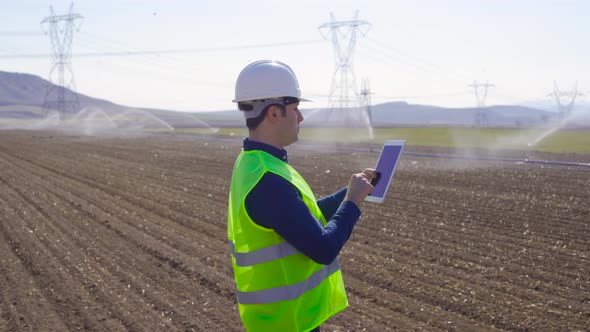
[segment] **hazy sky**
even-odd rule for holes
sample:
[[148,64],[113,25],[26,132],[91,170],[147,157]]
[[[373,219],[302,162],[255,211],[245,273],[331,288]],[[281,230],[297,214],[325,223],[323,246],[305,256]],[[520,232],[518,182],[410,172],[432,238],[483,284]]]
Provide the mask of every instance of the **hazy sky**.
[[[472,106],[476,103],[472,88],[467,86],[475,80],[495,84],[488,92],[487,104],[522,103],[528,101],[551,101],[547,94],[552,92],[554,79],[562,90],[571,90],[578,80],[578,90],[586,94],[585,100],[590,99],[590,0],[463,0],[367,1],[305,0],[289,1],[253,0],[245,1],[82,0],[74,2],[74,11],[84,16],[80,30],[74,34],[73,65],[77,90],[81,93],[126,105],[181,110],[211,110],[232,109],[235,80],[240,70],[252,60],[275,59],[288,63],[296,72],[304,95],[316,101],[305,108],[321,107],[327,104],[335,63],[332,42],[323,38],[317,27],[330,21],[330,11],[339,20],[351,20],[358,9],[360,18],[372,24],[366,36],[357,38],[353,64],[359,90],[363,79],[370,81],[373,104],[398,99],[414,103],[461,107]],[[71,0],[0,0],[0,70],[29,73],[48,78],[50,66],[50,40],[43,32],[39,23],[49,12],[50,4],[58,15],[67,13]]]

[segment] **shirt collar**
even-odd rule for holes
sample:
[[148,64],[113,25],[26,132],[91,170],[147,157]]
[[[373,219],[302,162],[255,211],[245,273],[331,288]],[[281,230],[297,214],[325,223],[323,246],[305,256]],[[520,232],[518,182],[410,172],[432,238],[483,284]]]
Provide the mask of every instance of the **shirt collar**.
[[288,163],[287,151],[283,149],[280,149],[271,145],[264,143],[255,141],[245,138],[243,143],[243,147],[244,151],[258,150],[263,151],[287,163]]

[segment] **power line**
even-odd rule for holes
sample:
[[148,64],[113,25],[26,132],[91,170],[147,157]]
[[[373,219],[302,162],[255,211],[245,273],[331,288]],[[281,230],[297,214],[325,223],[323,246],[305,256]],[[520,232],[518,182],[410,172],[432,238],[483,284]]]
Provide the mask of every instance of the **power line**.
[[[372,45],[365,45],[362,43],[359,45],[368,47],[373,53],[364,54],[364,57],[376,59],[382,63],[392,64],[395,62],[407,66],[412,67],[418,70],[435,74],[440,78],[451,78],[457,80],[469,80],[466,75],[454,70],[453,71],[449,71],[422,58],[410,54],[402,50],[384,44],[370,37],[363,39],[367,41]],[[405,98],[425,98],[430,96],[409,96]],[[509,98],[514,100],[518,100],[522,99],[510,95]],[[361,47],[360,52],[364,51]]]
[[[132,72],[134,76],[141,75],[150,75],[150,78],[154,74],[166,80],[175,79],[181,79],[190,85],[211,87],[216,85],[225,87],[231,84],[222,84],[217,80],[212,80],[209,78],[203,81],[204,76],[195,75],[195,72],[202,71],[203,67],[202,62],[194,61],[194,57],[184,58],[178,54],[162,54],[149,52],[141,56],[126,57],[128,56],[116,57],[112,56],[104,57],[100,57],[101,61],[100,65],[115,66],[116,68],[112,70],[104,68],[112,72],[128,71]],[[137,53],[142,52],[128,43],[124,44],[116,41],[106,39],[86,33],[81,33],[82,38],[78,40],[88,48],[99,50],[110,49],[117,53],[127,53],[132,52]],[[297,45],[297,42],[281,43],[282,44]],[[182,54],[188,55],[191,53],[183,53]],[[178,69],[182,66],[182,70]],[[201,77],[201,81],[197,80]]]
[[[100,57],[115,56],[113,57],[152,55],[191,53],[203,53],[218,52],[248,49],[278,47],[282,46],[303,45],[324,42],[321,40],[306,40],[302,41],[286,42],[277,43],[231,46],[208,48],[180,49],[145,50],[131,51],[120,51],[98,52],[82,52],[73,54],[77,57]],[[43,58],[49,56],[49,54],[16,54],[0,55],[0,58]]]
[[[464,80],[468,77],[455,71],[448,71],[430,62],[396,48],[384,44],[368,36],[366,40],[375,46],[371,49],[380,53],[390,60],[394,58],[400,63],[406,65],[419,69],[444,76]],[[372,46],[366,45],[370,47]]]
[[376,97],[383,99],[395,100],[414,99],[434,98],[439,97],[448,97],[463,96],[467,94],[466,90],[460,92],[440,93],[436,94],[420,95],[409,95],[387,96],[382,96],[375,94]]
[[[322,39],[271,43],[203,48],[176,49],[144,50],[129,46],[129,44],[106,39],[94,35],[90,35],[86,32],[81,32],[76,40],[91,50],[102,50],[109,49],[113,51],[81,52],[73,54],[78,58],[99,58],[109,66],[116,66],[114,70],[102,69],[112,72],[129,71],[136,75],[145,75],[149,72],[155,73],[163,79],[182,79],[191,85],[212,87],[212,85],[229,86],[216,81],[198,82],[198,78],[188,70],[192,64],[183,64],[183,70],[178,71],[178,54],[229,52],[236,50],[244,50],[256,48],[265,48],[303,45],[325,43]],[[46,58],[50,54],[10,54],[6,55],[0,55],[0,59],[5,58]],[[107,59],[125,59],[123,64],[122,60],[112,61]],[[204,68],[196,67],[198,71]]]
[[0,37],[25,37],[29,36],[38,37],[43,36],[43,33],[39,32],[39,31],[19,30],[0,30]]

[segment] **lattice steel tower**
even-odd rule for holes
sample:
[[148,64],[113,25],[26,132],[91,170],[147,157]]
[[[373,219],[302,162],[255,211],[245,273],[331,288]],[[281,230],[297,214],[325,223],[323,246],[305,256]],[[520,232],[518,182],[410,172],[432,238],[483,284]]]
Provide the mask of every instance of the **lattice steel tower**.
[[49,76],[49,83],[44,99],[43,108],[46,114],[51,110],[58,110],[61,119],[65,118],[67,113],[74,113],[78,111],[80,106],[78,96],[75,92],[74,74],[71,66],[73,34],[74,30],[79,31],[83,16],[73,12],[73,3],[71,3],[69,13],[64,15],[56,15],[51,5],[50,8],[50,15],[43,19],[40,23],[44,32],[50,36],[51,44],[51,64]]
[[361,108],[365,109],[368,117],[368,122],[370,127],[373,127],[372,113],[371,106],[371,95],[372,93],[370,87],[370,83],[368,79],[363,79],[362,84],[362,86],[360,92],[361,100],[360,102]]
[[[559,117],[561,121],[570,115],[573,109],[575,102],[577,96],[583,96],[583,94],[577,90],[577,81],[576,81],[572,90],[570,91],[560,91],[556,81],[554,81],[554,91],[547,95],[555,98],[558,107]],[[569,98],[569,102],[563,102],[562,99],[565,98]]]
[[[487,82],[483,83],[479,83],[476,81],[474,81],[473,84],[467,85],[473,88],[476,100],[477,110],[475,117],[475,123],[476,127],[483,127],[487,126],[488,122],[487,114],[484,110],[486,103],[488,88],[495,86]],[[482,89],[480,92],[480,88]]]
[[331,21],[320,26],[319,27],[320,32],[324,38],[332,41],[336,63],[329,96],[329,107],[333,108],[336,106],[341,109],[359,105],[359,93],[356,87],[356,81],[353,66],[353,56],[356,40],[358,34],[365,36],[370,27],[370,23],[364,20],[358,20],[358,10],[356,12],[353,20],[345,21],[337,21],[332,13],[330,13]]

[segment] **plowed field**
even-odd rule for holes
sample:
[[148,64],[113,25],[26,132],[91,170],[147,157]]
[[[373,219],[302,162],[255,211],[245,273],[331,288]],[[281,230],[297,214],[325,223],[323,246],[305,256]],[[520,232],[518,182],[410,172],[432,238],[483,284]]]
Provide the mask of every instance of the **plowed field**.
[[[230,257],[226,236],[226,206],[231,170],[242,141],[164,136],[149,136],[96,138],[50,133],[0,131],[0,331],[242,331],[236,305]],[[350,307],[321,326],[323,331],[384,331],[388,330],[463,331],[586,331],[590,329],[590,168],[499,162],[452,161],[404,155],[388,197],[382,205],[363,203],[363,215],[339,258],[348,290]],[[345,186],[351,174],[376,163],[377,152],[317,151],[298,143],[289,149],[290,163],[301,172],[319,197]]]

